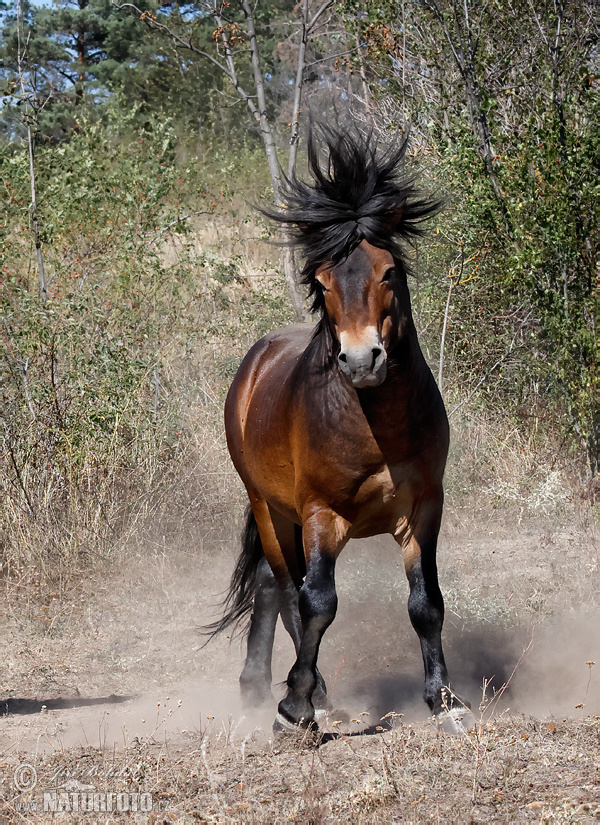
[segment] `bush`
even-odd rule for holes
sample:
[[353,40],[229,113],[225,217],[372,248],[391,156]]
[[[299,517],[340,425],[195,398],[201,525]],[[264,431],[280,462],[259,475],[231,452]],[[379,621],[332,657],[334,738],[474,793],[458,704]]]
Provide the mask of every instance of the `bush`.
[[[1,240],[4,253],[0,301],[3,318],[2,359],[5,376],[1,387],[3,448],[0,469],[2,491],[0,545],[4,570],[15,573],[30,565],[55,574],[63,568],[105,557],[133,521],[139,528],[141,512],[158,517],[157,501],[190,461],[198,475],[223,458],[220,411],[225,385],[250,341],[278,321],[285,323],[290,318],[282,278],[253,286],[243,278],[243,256],[214,251],[202,238],[204,223],[236,220],[226,188],[220,185],[218,198],[203,185],[204,169],[196,155],[184,151],[171,122],[155,120],[144,133],[128,138],[121,118],[110,117],[105,121],[85,122],[70,142],[37,150],[38,196],[49,301],[40,302],[27,222],[29,174],[27,156],[23,150],[5,146],[2,161],[5,196],[9,203]],[[211,493],[199,479],[187,497],[206,515],[217,503],[208,501]],[[214,187],[220,175],[217,167],[206,171]],[[199,442],[205,464],[198,463]],[[182,218],[197,213],[196,223]]]

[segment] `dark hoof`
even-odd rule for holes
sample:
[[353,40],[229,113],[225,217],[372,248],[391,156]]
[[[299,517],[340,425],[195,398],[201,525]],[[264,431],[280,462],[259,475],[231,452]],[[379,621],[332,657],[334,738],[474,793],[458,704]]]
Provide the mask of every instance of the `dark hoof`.
[[315,743],[320,740],[320,732],[317,723],[313,720],[307,723],[302,719],[296,724],[289,720],[279,712],[278,712],[273,725],[273,732],[278,737],[284,736],[297,738],[297,740]]

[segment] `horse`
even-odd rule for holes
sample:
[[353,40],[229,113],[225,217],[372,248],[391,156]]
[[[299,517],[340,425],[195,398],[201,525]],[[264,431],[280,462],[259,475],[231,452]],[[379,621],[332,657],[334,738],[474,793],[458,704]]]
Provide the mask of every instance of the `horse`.
[[244,701],[255,706],[271,699],[271,659],[276,623],[280,615],[297,651],[273,727],[275,731],[319,730],[316,718],[327,706],[327,691],[316,662],[322,637],[336,616],[335,564],[348,540],[390,533],[401,549],[409,585],[408,612],[421,646],[424,669],[424,699],[435,717],[460,720],[466,706],[451,690],[441,640],[444,606],[437,575],[436,548],[444,498],[442,482],[449,444],[449,426],[441,395],[422,353],[412,315],[407,276],[409,270],[402,241],[421,234],[423,221],[440,207],[437,199],[419,193],[414,177],[407,177],[402,165],[407,145],[406,137],[385,148],[372,132],[344,131],[324,125],[311,129],[308,140],[309,181],[284,177],[285,211],[264,210],[272,220],[285,224],[304,260],[302,280],[307,286],[318,323],[296,325],[267,334],[248,351],[230,387],[225,404],[226,438],[232,461],[247,490],[249,505],[241,550],[224,604],[224,616],[208,627],[213,635],[250,616],[245,664],[239,680]]

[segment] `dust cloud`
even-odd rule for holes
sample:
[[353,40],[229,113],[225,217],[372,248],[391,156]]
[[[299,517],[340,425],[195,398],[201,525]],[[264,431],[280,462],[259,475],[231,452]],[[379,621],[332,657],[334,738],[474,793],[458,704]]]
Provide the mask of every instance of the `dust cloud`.
[[600,611],[594,610],[587,613],[579,611],[558,617],[549,621],[544,625],[534,629],[531,649],[524,658],[523,664],[518,668],[511,685],[511,695],[515,708],[521,712],[543,718],[548,716],[565,717],[575,717],[583,715],[600,715]]
[[[492,568],[488,571],[472,567],[472,574],[463,568],[450,590],[455,590],[460,619],[453,613],[451,591],[444,630],[444,648],[453,690],[463,699],[468,701],[476,715],[506,712],[532,715],[539,718],[576,717],[600,714],[600,607],[592,602],[587,610],[580,602],[575,609],[567,593],[555,587],[554,601],[549,600],[545,616],[532,608],[529,593],[532,586],[525,570],[521,578],[512,580],[513,593],[502,593],[503,600],[516,606],[499,615],[498,594],[492,583],[503,578]],[[418,641],[408,619],[406,604],[408,592],[400,562],[381,540],[353,543],[347,568],[337,580],[341,594],[339,614],[323,647],[340,661],[340,689],[343,699],[354,710],[370,710],[372,718],[393,711],[404,714],[405,722],[427,718],[427,709],[421,698],[423,674]],[[485,585],[469,616],[461,606],[461,588],[472,594],[474,577],[479,582],[489,574],[492,586]],[[363,600],[342,604],[344,590],[352,591],[365,593]],[[497,549],[490,551],[503,559],[503,548],[496,538],[483,540]],[[444,579],[453,579],[441,565],[440,578],[444,590]],[[530,565],[544,569],[533,553]],[[375,576],[379,582],[374,590],[371,584]],[[517,585],[523,587],[522,595],[515,591]],[[347,651],[353,651],[353,659],[348,660]]]
[[[215,605],[226,586],[236,556],[232,543],[205,547],[201,555],[188,550],[137,558],[75,597],[61,634],[38,636],[23,621],[19,627],[6,616],[3,650],[9,665],[3,693],[12,695],[0,736],[0,751],[42,753],[74,747],[124,748],[138,740],[175,743],[200,735],[243,737],[258,727],[269,732],[284,681],[294,657],[292,643],[280,626],[276,635],[273,668],[273,702],[252,714],[240,706],[237,679],[243,664],[243,645],[222,635],[205,646],[198,628],[215,617]],[[537,558],[533,554],[531,581],[511,578],[513,590],[493,585],[503,577],[492,568],[480,570],[476,559],[464,558],[463,542],[447,538],[448,549],[439,568],[443,587],[446,581],[448,607],[444,635],[446,657],[455,692],[470,702],[476,715],[483,698],[482,685],[487,684],[484,704],[488,711],[530,714],[542,718],[600,714],[600,610],[595,606],[574,610],[557,596],[543,616],[529,608],[529,589],[539,590]],[[375,725],[390,710],[403,715],[405,722],[421,722],[429,717],[422,699],[422,664],[419,645],[405,609],[408,592],[401,561],[392,541],[352,542],[338,562],[339,612],[322,643],[319,665],[327,683],[333,707]],[[497,540],[483,537],[473,544],[473,553],[510,557]],[[17,705],[34,696],[39,704]],[[487,574],[493,581],[483,586]]]

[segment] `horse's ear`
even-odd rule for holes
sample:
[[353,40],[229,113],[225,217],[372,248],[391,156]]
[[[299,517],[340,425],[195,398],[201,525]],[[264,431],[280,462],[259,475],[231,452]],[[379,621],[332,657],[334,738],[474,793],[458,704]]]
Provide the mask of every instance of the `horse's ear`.
[[390,233],[397,231],[403,219],[405,211],[404,206],[399,206],[388,212],[385,217],[386,227]]

